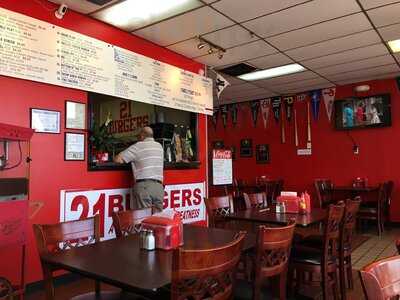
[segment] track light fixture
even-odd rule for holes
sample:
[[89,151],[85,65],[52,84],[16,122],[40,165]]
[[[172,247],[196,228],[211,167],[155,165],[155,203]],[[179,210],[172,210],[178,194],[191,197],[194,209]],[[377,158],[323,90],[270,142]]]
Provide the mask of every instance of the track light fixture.
[[202,49],[207,46],[209,47],[208,52],[207,50],[208,54],[218,53],[217,54],[219,59],[222,59],[226,51],[225,49],[207,40],[200,36],[196,36],[199,41],[197,47],[199,50]]

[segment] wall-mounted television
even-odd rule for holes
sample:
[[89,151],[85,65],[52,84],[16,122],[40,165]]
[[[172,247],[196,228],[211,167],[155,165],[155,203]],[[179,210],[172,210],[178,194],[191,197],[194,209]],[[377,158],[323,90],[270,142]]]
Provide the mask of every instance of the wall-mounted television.
[[391,109],[390,94],[384,94],[380,95],[377,95],[365,97],[354,97],[335,101],[335,127],[339,130],[345,130],[361,128],[378,127],[382,127],[391,126]]

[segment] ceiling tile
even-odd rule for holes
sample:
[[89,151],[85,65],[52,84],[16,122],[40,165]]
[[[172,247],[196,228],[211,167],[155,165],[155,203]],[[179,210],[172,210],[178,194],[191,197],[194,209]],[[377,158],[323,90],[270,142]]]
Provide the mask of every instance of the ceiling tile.
[[378,66],[386,65],[396,63],[392,56],[388,54],[388,55],[379,56],[353,62],[346,63],[328,67],[318,69],[318,73],[324,76],[341,73],[348,72],[365,69]]
[[373,30],[367,31],[334,39],[327,41],[295,49],[284,52],[294,59],[298,61],[319,57],[350,49],[369,45],[379,43],[380,39],[377,33]]
[[382,36],[382,38],[386,41],[400,39],[400,24],[395,24],[393,25],[387,26],[379,28],[378,30]]
[[234,98],[247,96],[252,97],[252,96],[261,94],[265,92],[265,89],[261,88],[256,88],[254,89],[248,90],[244,90],[233,92],[227,92],[223,91],[223,92],[225,95],[225,97]]
[[218,46],[226,49],[235,46],[247,43],[252,41],[256,41],[257,39],[256,37],[252,37],[249,32],[245,29],[238,25],[237,25],[227,28],[208,34],[201,36]]
[[272,37],[265,39],[277,47],[281,50],[291,49],[324,41],[363,31],[372,29],[372,28],[368,20],[362,12],[354,15],[344,17],[315,25]]
[[306,90],[310,90],[309,87],[319,85],[333,85],[329,81],[325,79],[320,77],[320,78],[309,79],[307,80],[289,83],[285,85],[275,86],[271,87],[271,89],[273,89],[281,93],[287,93],[291,92],[295,89],[301,90],[302,91]]
[[372,21],[375,25],[377,27],[379,27],[396,23],[400,22],[399,21],[400,3],[399,3],[391,5],[385,6],[367,11],[368,14]]
[[389,4],[396,2],[398,2],[398,0],[360,0],[360,2],[362,5],[364,9],[369,9]]
[[295,5],[302,3],[309,2],[305,0],[275,0],[271,1],[259,0],[234,1],[234,5],[232,0],[223,0],[219,2],[211,5],[223,13],[234,19],[238,22],[242,22],[246,20],[252,19],[259,16],[269,14],[286,8]]
[[371,57],[384,55],[389,53],[387,49],[382,43],[373,45],[362,48],[355,49],[346,51],[339,53],[333,54],[318,58],[304,61],[301,63],[305,66],[311,69],[316,69],[338,64],[359,60]]
[[183,55],[190,58],[208,54],[207,53],[208,49],[205,47],[201,49],[198,49],[197,45],[199,44],[199,40],[197,38],[193,38],[182,42],[177,43],[167,47],[169,49],[173,51]]
[[269,55],[261,57],[256,59],[248,60],[247,62],[256,67],[260,69],[265,69],[279,66],[294,63],[291,59],[284,55],[280,53],[276,53],[276,54]]
[[299,73],[282,76],[268,79],[259,80],[254,82],[256,85],[268,87],[269,86],[276,85],[285,84],[298,81],[315,78],[319,76],[313,72],[309,71],[305,71]]
[[103,7],[108,6],[113,3],[114,3],[120,0],[113,0],[110,2],[102,6],[91,3],[86,1],[66,0],[48,0],[56,4],[65,4],[67,5],[69,10],[70,9],[76,11],[83,14],[88,14],[97,10],[98,10]]
[[[221,73],[220,75],[221,75],[229,82],[230,86],[239,85],[246,83],[248,83],[238,78],[234,77],[224,74]],[[208,77],[214,80],[216,79],[216,73],[214,70],[210,70],[208,67],[207,72],[207,77]]]
[[302,85],[304,86],[288,89],[282,90],[281,94],[291,94],[305,92],[321,89],[331,87],[335,85],[328,81],[326,82],[317,84],[307,85]]
[[359,78],[368,76],[373,77],[376,75],[378,76],[386,73],[399,72],[400,72],[400,69],[397,64],[391,64],[393,65],[380,66],[362,70],[357,70],[357,71],[342,73],[333,75],[329,75],[326,77],[330,80],[335,81],[341,81],[355,78]]
[[305,4],[293,7],[289,9],[250,21],[242,24],[260,36],[266,37],[278,34],[320,22],[339,17],[356,12],[361,10],[355,1],[343,0],[314,0]]
[[226,103],[237,103],[244,102],[266,98],[272,97],[277,95],[279,94],[272,92],[274,91],[269,91],[265,90],[265,91],[259,94],[253,95],[252,96],[248,95],[244,96],[231,98],[227,98],[223,99],[223,102]]
[[234,86],[229,86],[224,89],[224,93],[226,91],[230,93],[238,92],[242,91],[246,91],[250,90],[259,89],[259,87],[254,85],[255,84],[247,83],[240,83],[242,84],[232,85]]
[[187,13],[136,31],[133,33],[163,46],[179,42],[193,37],[199,35],[225,27],[233,25],[232,21],[208,7],[203,7]]
[[356,78],[339,81],[335,82],[339,85],[342,85],[354,83],[361,83],[365,81],[377,80],[381,79],[390,78],[394,78],[399,76],[400,74],[400,72],[393,72],[389,73],[386,73],[378,75],[372,76],[367,76]]
[[225,54],[222,59],[219,59],[217,54],[212,54],[196,58],[196,61],[206,64],[210,66],[220,66],[227,65],[244,61],[250,59],[270,54],[271,54],[277,51],[268,45],[264,41],[260,40],[255,42],[229,49]]

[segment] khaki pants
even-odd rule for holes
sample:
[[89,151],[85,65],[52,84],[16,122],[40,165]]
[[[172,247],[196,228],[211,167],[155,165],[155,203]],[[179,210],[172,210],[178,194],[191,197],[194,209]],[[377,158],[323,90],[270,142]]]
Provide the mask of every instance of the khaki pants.
[[133,187],[132,195],[133,199],[133,208],[138,209],[150,207],[154,207],[155,212],[162,212],[163,208],[164,189],[162,184],[154,181],[149,180],[147,181],[143,181],[136,183]]

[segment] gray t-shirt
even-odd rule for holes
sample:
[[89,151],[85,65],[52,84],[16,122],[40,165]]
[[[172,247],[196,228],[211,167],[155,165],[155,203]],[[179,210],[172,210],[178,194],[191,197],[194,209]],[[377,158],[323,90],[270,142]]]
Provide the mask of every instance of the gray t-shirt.
[[131,163],[134,176],[136,180],[143,179],[154,179],[163,182],[163,170],[164,152],[162,147],[160,143],[156,142],[153,138],[147,138],[142,141],[135,143],[125,150],[121,152],[121,156],[124,162]]

